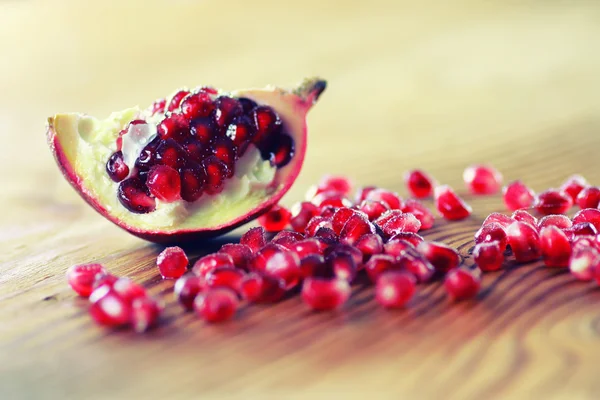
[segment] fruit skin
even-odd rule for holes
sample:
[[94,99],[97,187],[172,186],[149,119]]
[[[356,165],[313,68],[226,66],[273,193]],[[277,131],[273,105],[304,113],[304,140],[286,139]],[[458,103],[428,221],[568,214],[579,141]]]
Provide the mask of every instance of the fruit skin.
[[63,175],[71,185],[84,200],[99,213],[119,227],[138,237],[156,243],[167,244],[188,242],[220,236],[255,219],[274,206],[291,187],[299,174],[306,152],[306,139],[307,133],[306,114],[317,100],[326,87],[326,81],[318,78],[311,78],[306,80],[294,90],[275,89],[271,88],[239,91],[231,94],[235,96],[250,98],[256,101],[269,103],[276,98],[280,103],[276,110],[285,120],[293,120],[297,123],[301,122],[301,129],[295,135],[294,139],[296,144],[294,157],[286,166],[278,170],[273,182],[273,186],[276,190],[268,199],[247,213],[223,224],[201,229],[184,228],[165,231],[158,229],[149,229],[128,224],[114,216],[105,205],[100,203],[92,191],[86,185],[84,178],[77,174],[74,168],[75,156],[74,151],[66,146],[77,140],[71,126],[73,123],[71,114],[57,114],[49,118],[47,124],[47,141],[53,155]]

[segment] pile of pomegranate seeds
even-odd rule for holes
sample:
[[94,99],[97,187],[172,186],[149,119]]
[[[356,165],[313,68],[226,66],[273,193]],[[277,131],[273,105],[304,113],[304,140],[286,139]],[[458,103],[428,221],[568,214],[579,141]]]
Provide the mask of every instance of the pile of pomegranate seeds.
[[[151,108],[153,118],[162,117],[156,128],[156,132],[146,132],[154,127],[143,120],[132,120],[121,132],[117,140],[117,151],[111,155],[106,164],[106,171],[111,180],[119,183],[117,196],[122,205],[133,213],[148,213],[155,210],[157,201],[172,202],[182,199],[187,202],[194,202],[204,194],[213,195],[221,192],[227,179],[234,176],[237,161],[247,150],[250,145],[256,146],[264,160],[269,160],[272,166],[279,168],[285,166],[294,155],[294,141],[286,132],[278,114],[271,107],[259,105],[247,98],[235,98],[219,94],[213,88],[203,88],[193,91],[181,90],[175,94],[168,104],[163,100],[156,101]],[[142,140],[133,138],[129,140],[125,135],[146,136],[155,137],[143,147],[132,172],[124,161],[125,141]]]
[[[237,243],[224,244],[217,253],[206,255],[196,260],[188,274],[188,258],[180,247],[168,247],[158,256],[157,265],[163,277],[177,279],[174,288],[175,297],[185,310],[193,310],[208,323],[221,322],[233,318],[240,306],[255,303],[275,303],[296,292],[308,308],[318,311],[335,310],[343,306],[351,296],[353,284],[369,282],[374,285],[375,299],[383,308],[400,308],[408,305],[421,284],[441,279],[449,299],[459,301],[476,297],[481,287],[481,273],[503,269],[508,259],[523,263],[540,260],[550,268],[568,268],[576,279],[587,281],[595,279],[600,283],[600,210],[595,199],[596,191],[581,176],[573,176],[558,189],[549,189],[537,195],[520,181],[513,181],[503,190],[503,200],[513,214],[490,213],[474,236],[473,263],[466,263],[456,249],[443,243],[425,240],[419,233],[434,226],[434,214],[419,200],[403,198],[393,191],[372,186],[358,189],[354,195],[352,181],[340,176],[326,176],[306,193],[306,201],[295,204],[290,211],[278,204],[257,220],[262,226],[249,229]],[[79,295],[91,297],[90,315],[101,325],[120,326],[129,324],[139,331],[146,331],[158,317],[161,307],[147,295],[143,288],[127,279],[111,276],[99,263],[72,267],[67,274],[69,284]],[[440,214],[449,221],[470,217],[471,209],[448,185],[435,186],[435,181],[422,171],[415,170],[405,175],[409,192],[419,197],[434,196],[433,201]],[[491,167],[475,166],[465,171],[465,180],[473,194],[487,194],[499,191],[502,175]],[[576,204],[595,205],[578,211],[572,218],[562,214],[574,205],[574,198]]]

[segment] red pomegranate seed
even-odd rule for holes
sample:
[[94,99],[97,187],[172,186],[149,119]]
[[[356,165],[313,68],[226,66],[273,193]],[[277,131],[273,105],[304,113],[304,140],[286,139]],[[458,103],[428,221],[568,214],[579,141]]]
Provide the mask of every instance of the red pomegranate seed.
[[238,299],[236,293],[231,289],[224,287],[214,287],[198,294],[194,301],[194,308],[197,314],[206,321],[212,323],[222,322],[231,319],[237,310],[238,304]]
[[387,211],[383,214],[376,220],[374,222],[377,226],[382,227],[388,222],[394,218],[398,216],[400,216],[404,214],[401,210],[390,210],[388,211]]
[[227,137],[218,137],[212,145],[212,151],[215,157],[222,161],[229,169],[233,171],[236,161],[238,157],[237,153],[237,149],[235,145],[232,140]]
[[141,333],[146,332],[156,324],[162,311],[162,307],[156,300],[149,297],[136,298],[132,303],[130,321],[131,325],[136,332]]
[[326,207],[319,208],[319,212],[318,215],[325,218],[330,219],[332,219],[335,213],[338,209],[338,207],[328,206],[324,206]]
[[200,163],[205,156],[210,153],[210,148],[206,145],[201,143],[196,137],[190,137],[185,139],[181,142],[181,146],[186,153],[188,158],[192,161],[196,163]]
[[547,226],[541,229],[539,239],[542,258],[546,266],[551,267],[566,267],[569,265],[569,261],[571,254],[571,245],[565,233],[556,226]]
[[215,108],[215,104],[212,100],[209,94],[204,92],[198,92],[200,93],[195,93],[188,96],[182,101],[180,106],[182,115],[189,120],[198,117],[207,117],[213,112]]
[[271,244],[263,248],[257,255],[257,259],[255,259],[255,267],[259,271],[276,277],[282,279],[285,283],[286,291],[294,288],[299,282],[301,278],[300,264],[300,260],[295,253],[281,248],[276,245]]
[[167,202],[172,202],[180,199],[181,185],[180,177],[177,171],[170,167],[165,165],[159,165],[151,167],[146,184],[151,194],[160,200]]
[[179,247],[168,247],[159,254],[157,258],[157,265],[163,278],[168,279],[176,279],[182,276],[187,270],[188,262],[189,262],[184,250]]
[[410,233],[415,233],[419,231],[421,224],[417,218],[413,214],[409,213],[403,213],[394,217],[389,220],[383,225],[379,225],[384,233],[389,237],[401,233],[409,232]]
[[294,231],[288,230],[283,230],[276,234],[273,238],[271,242],[282,246],[287,249],[291,249],[295,243],[301,240],[305,239],[304,235]]
[[377,281],[375,291],[376,299],[381,306],[388,308],[402,308],[413,296],[416,289],[416,277],[410,273],[397,271],[389,271],[380,275]]
[[558,214],[564,214],[570,209],[573,204],[570,196],[563,192],[561,192],[555,189],[550,189],[537,195],[534,206],[538,213],[543,215]]
[[238,149],[238,155],[240,156],[244,154],[246,150],[254,135],[254,126],[251,120],[246,116],[234,119],[234,122],[227,127],[226,136],[232,140],[235,145]]
[[280,231],[284,229],[289,225],[291,217],[291,213],[284,207],[280,205],[274,205],[269,211],[258,218],[259,224],[264,227],[267,232],[276,232]]
[[277,114],[268,106],[258,106],[252,110],[252,116],[255,126],[256,134],[252,141],[258,144],[262,142],[272,133],[279,129],[281,123]]
[[351,256],[354,260],[357,266],[360,266],[362,262],[363,256],[359,249],[354,246],[340,243],[333,246],[329,246],[329,247],[325,249],[324,254],[325,257],[329,257],[333,253],[346,253]]
[[464,268],[457,268],[449,272],[448,272],[444,280],[444,286],[449,297],[453,300],[457,301],[469,299],[475,297],[479,291],[481,286],[480,275],[478,270],[471,270]]
[[130,302],[124,299],[115,292],[115,290],[107,286],[102,286],[93,291],[90,297],[90,302],[89,313],[96,323],[103,326],[112,327],[124,326],[130,322],[131,306]]
[[151,115],[160,114],[164,114],[166,105],[166,99],[158,99],[150,106],[149,110],[150,108]]
[[213,253],[205,256],[197,260],[194,264],[192,268],[192,272],[197,276],[203,277],[210,272],[218,268],[227,268],[225,267],[234,268],[234,261],[232,257],[228,254],[220,253]]
[[245,275],[245,274],[242,270],[232,267],[219,267],[207,273],[204,277],[206,287],[226,287],[238,292],[240,291],[240,286],[241,282]]
[[589,281],[593,279],[597,270],[600,269],[600,254],[594,247],[584,247],[574,246],[569,263],[570,272],[578,279],[584,281]]
[[96,275],[92,285],[92,292],[98,288],[102,286],[106,286],[112,289],[114,285],[119,279],[120,278],[116,276],[109,273],[104,273],[102,274],[98,274]]
[[320,227],[315,233],[314,238],[329,244],[332,245],[338,243],[339,239],[339,238],[332,229],[325,227]]
[[382,214],[389,210],[389,208],[386,203],[375,201],[367,200],[363,200],[358,207],[358,211],[359,210],[367,215],[370,221],[373,221],[380,217]]
[[174,139],[168,139],[159,143],[156,149],[156,162],[162,165],[171,167],[175,169],[178,169],[184,166],[186,162],[186,155],[185,149],[178,144]]
[[409,213],[414,215],[418,219],[421,224],[420,230],[426,230],[432,228],[434,225],[434,215],[425,205],[418,201],[412,199],[408,199],[405,203],[402,211],[405,213]]
[[181,277],[177,280],[174,286],[174,292],[175,296],[178,301],[186,310],[190,311],[193,309],[193,305],[195,297],[203,290],[205,286],[204,279],[200,277],[193,275],[189,274]]
[[574,204],[575,203],[578,195],[588,184],[586,180],[583,176],[575,174],[569,177],[563,184],[560,188],[560,190],[568,194],[571,198]]
[[226,179],[233,176],[233,171],[228,166],[215,156],[210,156],[205,158],[202,164],[206,173],[206,180],[205,191],[210,194],[216,194],[222,191]]
[[263,158],[270,160],[270,165],[274,167],[281,168],[288,164],[295,154],[295,144],[292,138],[286,134],[280,134],[269,139],[269,145],[263,152]]
[[178,114],[172,114],[169,116],[164,118],[157,126],[157,131],[160,138],[164,140],[173,139],[177,141],[181,141],[187,136],[189,131],[188,126],[188,122],[185,116]]
[[300,259],[302,259],[307,256],[312,255],[318,255],[322,254],[323,250],[320,240],[310,238],[312,239],[306,239],[299,241],[295,242],[290,248],[290,250],[297,254]]
[[447,185],[435,187],[434,194],[435,204],[438,211],[443,218],[453,221],[454,220],[461,220],[469,217],[472,211],[471,207],[467,204]]
[[502,266],[504,259],[503,253],[504,249],[498,241],[493,241],[489,242],[481,242],[476,245],[473,251],[474,260],[478,267],[483,271],[494,271],[499,270]]
[[181,189],[181,197],[188,202],[193,202],[199,199],[203,193],[206,180],[206,174],[204,168],[199,165],[193,165],[180,169]]
[[581,191],[577,197],[576,200],[577,205],[582,209],[591,208],[598,208],[600,205],[600,188],[595,186],[588,186]]
[[347,221],[354,215],[358,213],[356,210],[346,207],[341,207],[336,210],[332,217],[331,222],[331,227],[335,233],[339,235]]
[[170,100],[167,110],[168,111],[173,111],[179,107],[182,101],[190,92],[187,90],[180,90],[174,94]]
[[353,189],[353,185],[350,179],[343,176],[339,176],[327,175],[322,178],[317,187],[317,191],[315,195],[322,192],[332,191],[337,192],[344,196],[349,196]]
[[384,189],[377,188],[379,189],[374,189],[368,192],[364,200],[378,201],[382,202],[388,205],[389,208],[393,210],[398,210],[402,209],[403,205],[402,199],[397,193]]
[[600,237],[598,236],[595,237],[591,236],[575,236],[571,241],[573,250],[579,249],[590,248],[588,247],[594,248],[600,252]]
[[519,221],[527,223],[533,227],[536,228],[538,224],[538,219],[526,211],[524,210],[517,210],[512,214],[511,218],[516,221]]
[[352,202],[344,196],[337,192],[329,191],[317,194],[311,201],[314,204],[321,208],[328,206],[339,207],[352,207]]
[[94,263],[92,264],[87,264],[75,265],[69,268],[66,273],[67,280],[72,289],[81,296],[85,297],[89,297],[93,290],[94,283],[98,275],[102,276],[109,272],[100,264]]
[[372,282],[375,283],[381,274],[386,271],[397,270],[400,268],[396,261],[395,257],[385,254],[379,254],[371,257],[365,264],[364,270],[366,270],[367,274]]
[[264,228],[260,227],[255,227],[247,231],[240,239],[240,243],[248,246],[255,253],[267,244],[266,234]]
[[358,239],[354,246],[363,253],[363,261],[367,261],[373,255],[382,253],[384,246],[383,241],[379,235],[375,234],[365,234]]
[[518,180],[510,183],[505,187],[503,189],[503,199],[507,209],[511,211],[515,211],[519,209],[527,208],[531,207],[534,201],[535,197],[535,193],[522,182]]
[[120,183],[118,189],[118,193],[117,195],[120,202],[125,208],[134,213],[148,213],[154,211],[156,206],[155,198],[151,197],[150,193],[142,181],[139,178],[135,177],[124,180]]
[[326,263],[325,257],[317,254],[312,254],[308,255],[301,260],[300,265],[301,273],[303,278],[311,277],[321,275],[319,276],[327,275],[324,271],[330,272],[331,277],[333,277],[333,272]]
[[433,265],[419,253],[415,250],[408,249],[397,259],[397,263],[400,269],[408,271],[414,275],[419,282],[428,282],[434,275],[436,271]]
[[397,234],[393,236],[389,239],[388,243],[394,240],[403,240],[408,242],[414,246],[415,247],[419,245],[420,243],[424,241],[424,238],[416,233],[408,232],[403,232]]
[[492,223],[496,223],[500,225],[501,227],[505,229],[511,224],[515,221],[510,217],[500,213],[495,212],[493,213],[492,213],[483,221],[482,226],[485,226]]
[[211,118],[198,117],[192,120],[190,123],[189,127],[191,135],[204,145],[208,146],[212,143],[216,135],[216,128]]
[[499,192],[502,182],[502,176],[500,172],[490,165],[473,165],[466,168],[463,174],[463,179],[467,187],[472,194],[481,195],[493,194]]
[[356,194],[355,201],[357,203],[361,203],[362,201],[366,200],[367,195],[372,191],[378,188],[374,186],[365,186],[367,187],[362,187],[358,189]]
[[328,256],[326,261],[336,277],[340,279],[344,279],[348,281],[348,282],[352,282],[356,275],[357,271],[357,265],[353,257],[349,253],[343,252],[333,252]]
[[498,242],[499,245],[502,252],[505,250],[507,243],[507,238],[505,230],[499,223],[494,222],[483,226],[476,232],[474,240],[476,244],[491,242]]
[[572,222],[567,216],[560,214],[549,215],[544,217],[540,219],[537,225],[538,231],[545,227],[554,226],[560,229],[566,229],[572,227]]
[[243,278],[240,285],[240,291],[243,297],[248,301],[254,303],[274,303],[282,299],[285,294],[285,285],[284,281],[278,278],[260,273],[250,273]]
[[130,303],[137,298],[147,297],[147,292],[145,288],[139,284],[126,277],[122,277],[113,282],[112,288],[119,297]]
[[591,223],[597,230],[600,230],[600,210],[593,208],[586,208],[588,209],[583,209],[579,211],[574,215],[573,220],[573,224],[577,224],[587,222]]
[[353,245],[359,238],[365,234],[375,233],[375,229],[374,225],[370,222],[366,216],[359,214],[355,214],[347,220],[340,234],[340,241],[346,244]]
[[308,237],[313,237],[316,233],[318,229],[323,227],[332,229],[332,223],[330,219],[323,217],[319,216],[315,216],[310,220],[305,229],[305,235]]
[[111,179],[115,182],[120,182],[126,178],[129,174],[129,167],[125,163],[123,159],[122,151],[117,151],[111,155],[107,162],[106,167],[107,173]]
[[218,253],[228,254],[232,259],[235,267],[244,270],[248,270],[251,262],[253,258],[253,253],[250,247],[246,245],[242,244],[226,244],[221,247]]
[[509,246],[510,245],[517,262],[523,263],[532,261],[537,259],[541,256],[541,251],[539,241],[539,236],[537,230],[527,223],[516,221],[507,228],[506,232]]
[[581,222],[583,223],[578,223],[574,225],[570,229],[573,234],[573,235],[577,236],[588,235],[594,236],[598,234],[598,230],[595,227],[595,226],[588,222]]
[[434,181],[427,173],[421,170],[411,170],[406,173],[404,179],[407,186],[409,192],[413,197],[418,198],[426,198],[432,196],[433,193]]
[[301,233],[305,233],[305,229],[311,219],[319,214],[319,208],[315,205],[310,202],[302,202],[300,203],[296,203],[291,209],[291,215],[290,224],[293,229],[297,232]]
[[233,98],[226,96],[219,96],[215,101],[215,108],[214,117],[215,121],[218,126],[223,128],[230,124],[234,118],[243,114],[243,109],[241,103],[237,100]]
[[414,250],[417,248],[407,240],[399,239],[392,239],[387,242],[384,246],[384,250],[385,254],[392,256],[397,258],[401,256],[409,250]]
[[461,258],[456,250],[442,243],[436,242],[422,242],[417,247],[417,251],[421,253],[435,268],[437,271],[446,272],[458,267],[461,262]]
[[350,284],[346,280],[337,278],[331,279],[327,279],[315,277],[309,277],[303,282],[301,296],[304,302],[312,309],[316,311],[320,311],[333,310],[340,307],[349,299],[351,291]]

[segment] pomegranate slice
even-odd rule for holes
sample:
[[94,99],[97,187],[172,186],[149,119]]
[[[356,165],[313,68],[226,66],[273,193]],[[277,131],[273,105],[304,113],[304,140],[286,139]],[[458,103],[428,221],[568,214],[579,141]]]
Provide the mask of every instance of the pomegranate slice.
[[[274,88],[242,90],[229,93],[203,89],[179,91],[165,101],[169,108],[141,110],[137,107],[114,113],[104,121],[80,113],[58,114],[48,119],[47,133],[49,145],[64,176],[75,189],[95,210],[120,227],[141,238],[158,243],[182,242],[221,235],[259,216],[272,208],[289,189],[299,174],[305,155],[307,130],[306,115],[326,87],[326,81],[314,78],[306,80],[293,91]],[[180,182],[174,182],[169,176],[178,171]],[[160,165],[169,168],[151,168]]]

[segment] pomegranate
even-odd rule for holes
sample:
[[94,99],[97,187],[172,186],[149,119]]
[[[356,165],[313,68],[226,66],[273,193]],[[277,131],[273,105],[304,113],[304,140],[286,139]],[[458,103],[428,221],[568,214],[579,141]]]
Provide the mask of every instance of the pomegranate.
[[273,207],[288,190],[300,172],[306,149],[306,114],[327,86],[324,80],[310,78],[294,90],[289,91],[276,88],[237,91],[229,93],[206,88],[179,91],[164,102],[157,102],[148,110],[133,108],[112,114],[104,121],[80,113],[58,114],[49,118],[47,132],[49,145],[64,176],[82,197],[98,212],[120,227],[137,236],[158,243],[181,242],[223,234],[259,216]]
[[474,270],[465,268],[457,268],[449,271],[444,280],[444,286],[450,298],[456,301],[469,299],[475,297],[479,291],[481,284],[480,271],[477,269]]
[[375,292],[376,294],[376,299],[381,306],[388,308],[398,308],[402,307],[411,299],[415,292],[417,280],[410,272],[390,271],[384,273],[377,279]]
[[467,203],[456,194],[450,186],[443,185],[441,186],[437,186],[434,190],[434,198],[436,207],[441,216],[448,220],[454,221],[455,220],[461,220],[470,216],[472,209]]
[[529,208],[533,204],[535,197],[535,193],[522,182],[518,180],[516,181],[510,182],[507,186],[503,188],[503,199],[506,206],[508,210],[513,211],[525,208]]
[[500,172],[492,166],[486,165],[473,165],[465,168],[463,175],[463,179],[467,187],[472,194],[481,195],[493,194],[499,192],[502,182],[502,176]]
[[416,198],[420,199],[430,197],[432,196],[435,183],[434,179],[430,176],[424,171],[420,170],[411,170],[405,174],[404,180],[411,195]]

